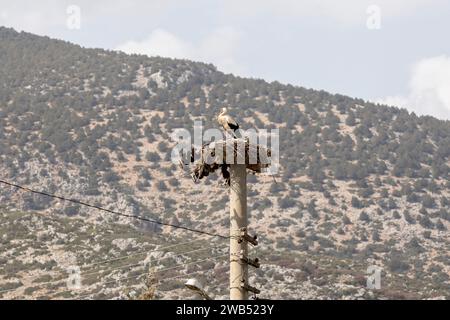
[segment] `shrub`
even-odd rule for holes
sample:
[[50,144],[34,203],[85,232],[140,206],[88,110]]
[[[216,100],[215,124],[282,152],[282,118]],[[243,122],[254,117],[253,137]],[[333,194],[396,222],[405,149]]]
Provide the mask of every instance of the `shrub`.
[[366,222],[370,222],[370,218],[368,214],[364,211],[363,211],[360,213],[359,220]]
[[403,214],[405,221],[406,221],[410,224],[415,224],[416,222],[414,218],[414,217],[411,216],[408,210],[405,210],[403,213]]
[[403,260],[402,258],[396,255],[393,255],[388,263],[388,266],[391,272],[401,273],[409,270],[409,264],[404,261]]
[[180,184],[178,179],[174,178],[170,178],[172,179],[168,179],[170,180],[168,181],[170,185],[175,187],[178,186],[180,185],[178,184]]
[[145,156],[145,158],[147,161],[155,163],[161,160],[161,158],[156,152],[152,152],[148,151]]
[[381,240],[380,236],[377,230],[374,230],[372,234],[372,239],[374,242],[378,242],[381,241]]
[[157,185],[156,183],[156,188],[160,191],[168,191],[168,189],[164,181],[158,181]]
[[419,220],[420,225],[424,227],[425,228],[432,229],[434,226],[433,222],[430,220],[428,216],[422,216]]
[[363,207],[361,202],[357,197],[353,196],[351,200],[351,203],[352,207],[357,208],[361,208]]
[[443,231],[447,230],[447,229],[440,219],[439,218],[436,224],[436,228],[441,231]]
[[422,202],[423,207],[427,208],[431,208],[435,207],[435,200],[429,195],[427,194],[423,196],[422,199],[421,204]]
[[344,225],[348,225],[352,224],[351,220],[347,217],[349,216],[344,215],[342,221],[344,224]]
[[278,204],[281,209],[285,209],[289,208],[294,207],[296,203],[295,200],[292,199],[287,196],[286,197],[279,199]]

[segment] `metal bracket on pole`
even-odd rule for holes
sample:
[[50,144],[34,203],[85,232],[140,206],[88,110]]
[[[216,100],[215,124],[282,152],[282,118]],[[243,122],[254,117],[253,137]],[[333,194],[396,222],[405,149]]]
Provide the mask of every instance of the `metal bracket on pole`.
[[240,236],[238,242],[238,243],[242,243],[244,241],[248,241],[246,242],[253,244],[251,245],[256,246],[258,245],[257,236],[258,235],[256,235],[252,237],[247,234],[247,228],[241,228],[240,231]]
[[260,292],[260,290],[256,288],[246,284],[244,280],[242,280],[241,283],[241,288],[242,288],[247,291],[250,292],[254,293],[255,294],[259,294]]
[[258,258],[252,259],[249,258],[244,255],[243,251],[241,251],[239,255],[240,260],[243,262],[256,268],[259,268],[260,266],[259,260]]

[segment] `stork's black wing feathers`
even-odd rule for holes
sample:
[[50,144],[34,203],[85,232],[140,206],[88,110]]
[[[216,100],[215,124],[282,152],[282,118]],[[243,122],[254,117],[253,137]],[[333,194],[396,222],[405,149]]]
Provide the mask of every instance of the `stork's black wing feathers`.
[[231,130],[232,129],[234,131],[238,130],[239,129],[239,125],[236,123],[237,124],[228,123],[228,124]]

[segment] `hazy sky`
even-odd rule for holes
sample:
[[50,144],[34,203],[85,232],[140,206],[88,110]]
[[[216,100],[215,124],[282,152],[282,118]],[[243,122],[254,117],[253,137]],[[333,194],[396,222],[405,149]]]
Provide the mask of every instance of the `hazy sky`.
[[0,1],[0,25],[70,41],[88,47],[96,47],[211,62],[224,72],[293,84],[403,106],[419,114],[429,114],[445,119],[450,119],[450,0],[273,0],[197,0],[162,1],[156,0],[70,0]]

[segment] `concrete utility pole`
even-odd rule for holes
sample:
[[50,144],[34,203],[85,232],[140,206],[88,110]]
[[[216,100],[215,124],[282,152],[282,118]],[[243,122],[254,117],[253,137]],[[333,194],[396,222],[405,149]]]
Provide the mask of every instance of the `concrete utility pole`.
[[[258,269],[260,265],[258,258],[250,259],[248,256],[248,242],[254,246],[258,245],[258,243],[256,235],[252,237],[247,234],[247,226],[248,222],[247,213],[247,169],[255,172],[260,173],[262,168],[268,168],[268,162],[260,157],[255,155],[253,162],[251,152],[257,152],[264,147],[256,145],[252,146],[247,139],[229,139],[231,140],[215,142],[213,147],[207,145],[202,147],[201,158],[192,172],[191,176],[195,182],[209,175],[220,167],[222,168],[222,174],[224,178],[230,184],[230,300],[247,300],[250,292],[256,295],[261,291],[249,285],[248,280],[248,265]],[[264,150],[269,155],[267,149]]]
[[230,300],[248,300],[248,290],[242,284],[248,284],[248,264],[241,261],[241,256],[247,256],[248,248],[247,241],[239,241],[241,236],[241,232],[247,228],[247,205],[246,164],[231,164],[230,167],[230,249]]

